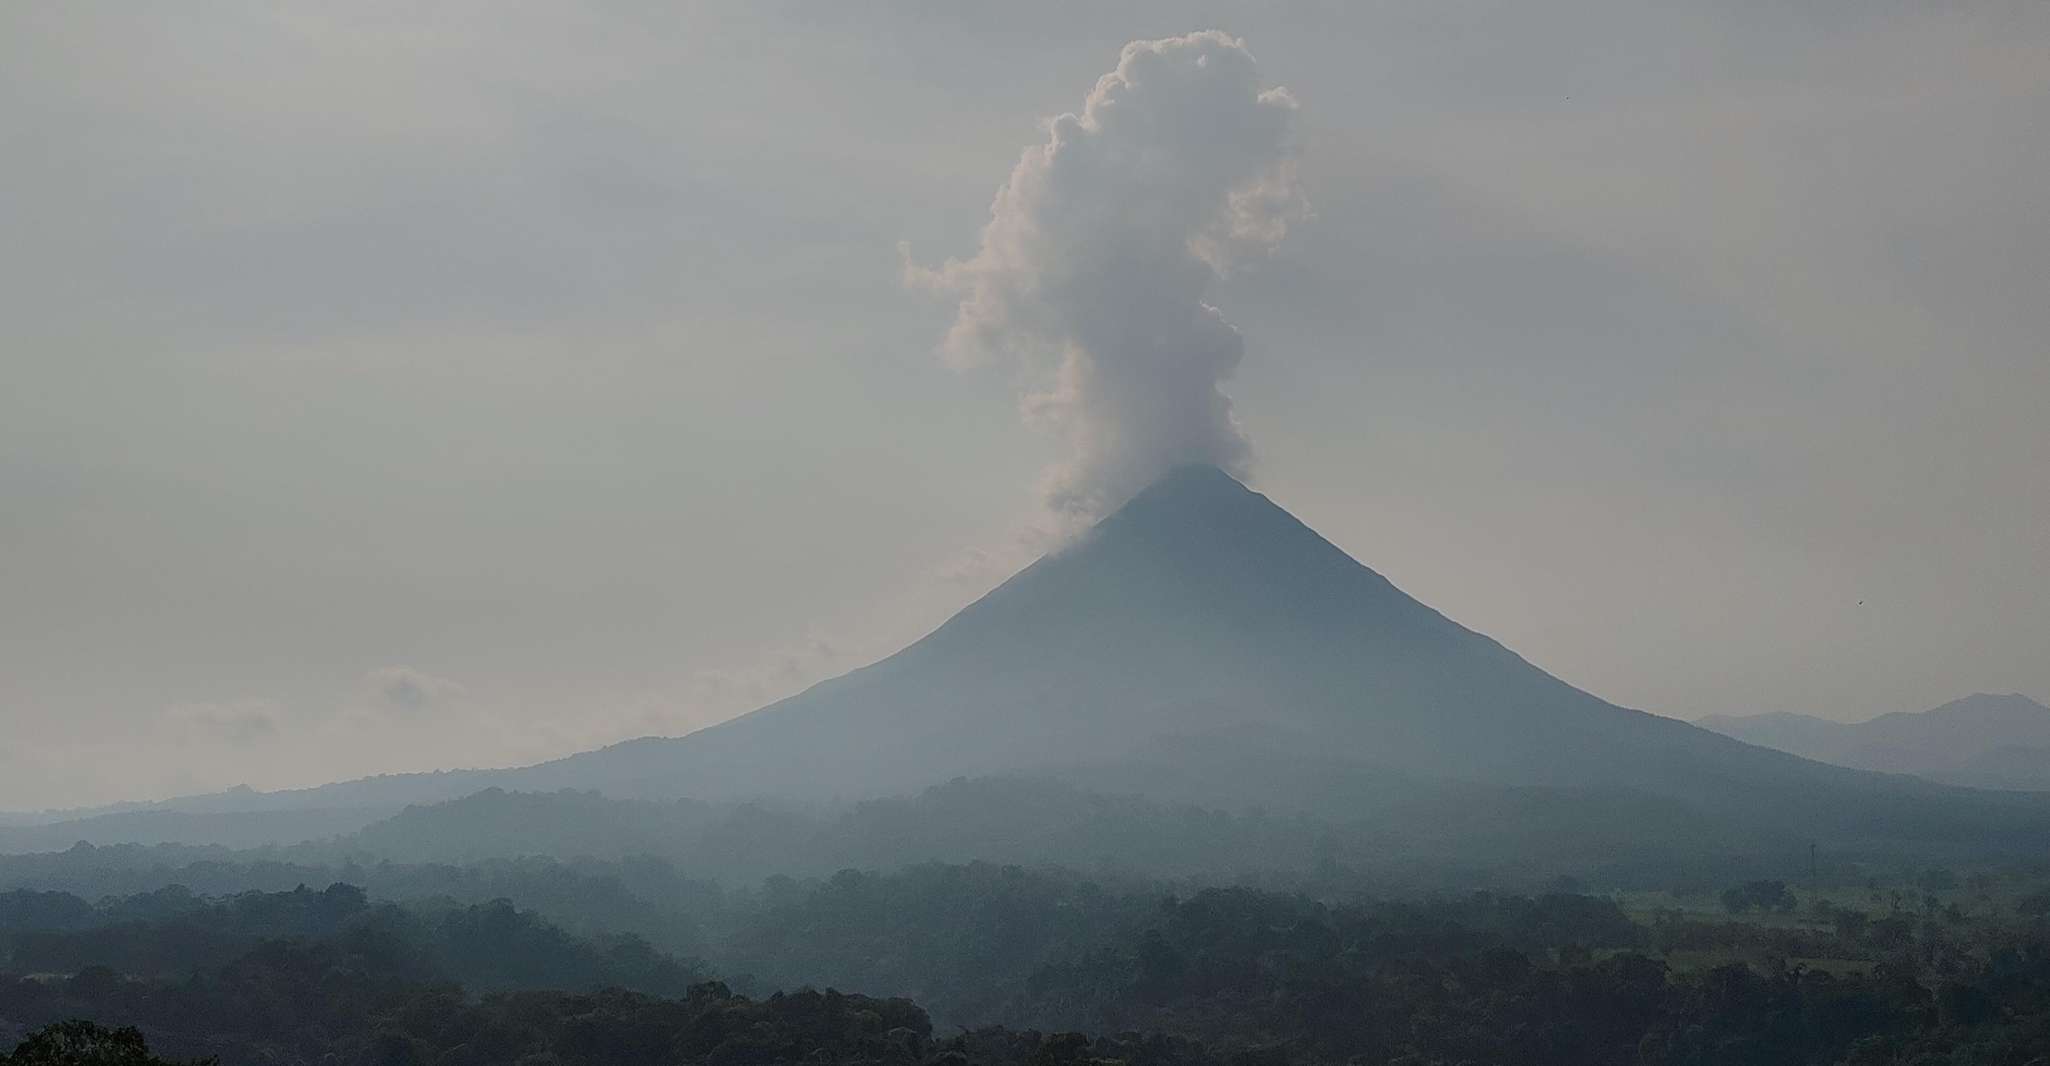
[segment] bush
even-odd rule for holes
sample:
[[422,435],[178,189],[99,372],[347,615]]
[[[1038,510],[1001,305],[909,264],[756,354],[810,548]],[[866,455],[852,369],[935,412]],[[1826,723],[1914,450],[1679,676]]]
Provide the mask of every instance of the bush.
[[1754,909],[1788,913],[1794,910],[1797,902],[1793,894],[1782,880],[1760,880],[1729,888],[1722,893],[1721,900],[1726,910],[1734,914],[1742,914]]

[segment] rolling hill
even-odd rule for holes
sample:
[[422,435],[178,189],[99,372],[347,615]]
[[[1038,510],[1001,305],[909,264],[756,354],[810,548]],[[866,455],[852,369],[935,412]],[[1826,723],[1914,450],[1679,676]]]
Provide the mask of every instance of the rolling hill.
[[1993,789],[2050,790],[2050,708],[2018,694],[1993,695],[1975,694],[1924,712],[1895,712],[1861,722],[1845,723],[1806,715],[1785,713],[1705,717],[1696,724],[1737,739],[1841,766],[1914,775],[1959,785]]

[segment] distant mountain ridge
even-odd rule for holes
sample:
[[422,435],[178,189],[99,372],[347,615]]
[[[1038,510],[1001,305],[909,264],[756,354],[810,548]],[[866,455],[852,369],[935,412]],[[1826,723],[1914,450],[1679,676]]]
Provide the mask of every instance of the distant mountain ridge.
[[[1432,818],[1421,797],[1467,809],[1471,790],[1577,790],[1621,812],[1674,805],[1708,822],[1791,840],[1915,840],[2034,848],[2050,838],[2050,799],[1978,793],[1809,761],[1670,719],[1616,706],[1571,686],[1409,596],[1264,497],[1213,466],[1173,470],[1067,548],[1048,554],[899,653],[742,717],[678,738],[645,738],[524,768],[370,779],[290,794],[295,808],[434,802],[492,787],[513,791],[596,790],[616,799],[848,801],[906,795],[951,778],[1022,774],[1058,778],[1092,790],[1219,806],[1257,805],[1339,818],[1398,808]],[[1541,813],[1496,803],[1494,820],[1524,817],[1540,832]],[[264,804],[237,794],[237,810]]]
[[1700,719],[1696,724],[1736,739],[1840,766],[1913,775],[1953,784],[1988,789],[2050,790],[2050,708],[2022,695],[1978,693],[1924,712],[1894,712],[1861,722],[1844,722],[1785,712],[1743,716],[1716,715]]

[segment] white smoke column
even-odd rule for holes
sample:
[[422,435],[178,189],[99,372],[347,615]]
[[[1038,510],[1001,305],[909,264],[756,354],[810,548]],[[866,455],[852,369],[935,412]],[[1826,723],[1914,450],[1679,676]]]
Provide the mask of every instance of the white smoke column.
[[1243,474],[1251,452],[1221,387],[1245,353],[1243,338],[1206,299],[1210,287],[1238,258],[1270,250],[1306,211],[1292,160],[1294,100],[1284,88],[1262,88],[1253,56],[1237,38],[1212,31],[1124,46],[1116,69],[1099,80],[1080,113],[1052,119],[1047,143],[1028,148],[998,193],[977,254],[928,271],[906,263],[909,280],[959,296],[959,313],[941,348],[958,365],[1016,359],[1036,383],[1024,402],[1028,416],[1049,425],[1062,439],[1068,455],[1047,478],[1047,501],[1057,512],[1079,519],[1101,514],[1173,466],[1201,461]]

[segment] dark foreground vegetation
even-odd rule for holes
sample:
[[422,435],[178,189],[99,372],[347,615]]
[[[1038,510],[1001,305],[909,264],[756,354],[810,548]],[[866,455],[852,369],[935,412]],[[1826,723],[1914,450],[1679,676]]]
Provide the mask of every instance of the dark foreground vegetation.
[[[1070,1063],[1681,1064],[2038,1064],[2050,1057],[2050,930],[2030,884],[1940,870],[1820,892],[1757,881],[1694,900],[1482,893],[1402,900],[1316,897],[1301,891],[1100,882],[1063,871],[970,864],[770,883],[722,896],[693,933],[705,959],[682,958],[629,933],[571,931],[510,901],[376,901],[354,885],[207,896],[177,887],[91,900],[70,892],[21,889],[0,893],[0,1048],[24,1045],[8,1062],[150,1062],[139,1041],[167,1059],[254,1063]],[[113,1050],[98,1058],[63,1055],[82,1039]],[[47,1029],[79,1018],[108,1028]]]

